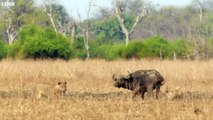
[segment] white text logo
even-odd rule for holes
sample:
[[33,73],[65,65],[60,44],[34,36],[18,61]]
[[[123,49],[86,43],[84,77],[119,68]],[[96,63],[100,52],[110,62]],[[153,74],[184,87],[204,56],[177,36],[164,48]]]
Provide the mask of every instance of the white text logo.
[[15,4],[15,2],[2,2],[1,5],[7,7],[16,5]]

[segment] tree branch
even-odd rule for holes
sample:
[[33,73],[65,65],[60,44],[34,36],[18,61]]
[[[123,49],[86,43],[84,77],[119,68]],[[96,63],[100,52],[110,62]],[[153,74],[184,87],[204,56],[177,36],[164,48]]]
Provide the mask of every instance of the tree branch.
[[136,17],[135,22],[132,27],[129,33],[130,34],[132,34],[135,28],[140,21],[141,23],[142,18],[143,18],[148,15],[148,11],[145,6],[142,10],[140,15]]

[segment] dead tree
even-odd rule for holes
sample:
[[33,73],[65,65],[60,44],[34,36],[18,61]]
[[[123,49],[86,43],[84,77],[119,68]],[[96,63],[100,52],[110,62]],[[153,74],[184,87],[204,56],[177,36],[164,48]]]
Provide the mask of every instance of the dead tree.
[[63,25],[62,26],[62,21],[57,21],[57,22],[59,26],[59,33],[60,33],[65,36],[68,35],[72,34],[71,35],[71,42],[72,44],[75,40],[76,32],[76,28],[77,26],[75,20],[70,18],[66,18],[66,19]]
[[71,28],[71,43],[74,43],[76,36],[76,30],[77,26],[74,20]]
[[142,9],[140,14],[135,18],[135,22],[134,23],[131,27],[130,31],[128,31],[128,30],[124,23],[124,8],[127,0],[123,0],[123,4],[122,2],[119,6],[117,3],[118,3],[117,0],[114,0],[114,4],[116,16],[118,20],[123,33],[124,33],[125,37],[125,42],[127,46],[128,44],[130,39],[130,35],[133,33],[135,28],[138,24],[138,23],[142,21],[142,17],[143,18],[148,15],[148,11],[145,5],[144,6]]
[[203,19],[203,12],[200,0],[196,0],[197,5],[199,9],[199,19],[201,23]]
[[17,31],[15,28],[16,27],[12,24],[12,20],[9,16],[6,21],[8,22],[6,29],[6,31],[9,45],[10,44],[12,44],[16,37],[18,32]]
[[[87,61],[90,57],[90,52],[89,41],[91,34],[90,36],[91,32],[91,25],[89,17],[90,19],[90,15],[92,4],[92,2],[94,1],[90,0],[89,5],[89,7],[87,11],[87,17],[83,24],[82,23],[82,27],[79,23],[78,26],[80,28],[81,32],[81,36],[83,37],[84,41],[84,46],[86,50],[87,55],[86,59]],[[81,21],[81,17],[79,13],[78,15]]]
[[12,44],[17,36],[18,32],[21,28],[21,26],[22,25],[18,24],[19,23],[21,18],[25,15],[25,12],[24,12],[20,15],[18,17],[14,18],[13,13],[13,11],[12,10],[8,10],[11,8],[7,8],[9,9],[5,12],[8,12],[6,16],[4,16],[4,17],[6,24],[6,32],[8,40],[8,43],[11,44]]
[[46,0],[44,3],[43,7],[44,9],[45,14],[46,13],[50,20],[52,25],[55,32],[59,32],[58,31],[55,24],[53,17],[52,6],[52,1],[50,0]]
[[196,33],[193,39],[195,49],[194,47],[194,54],[196,59],[199,60],[207,60],[209,55],[209,50],[207,40],[208,39],[205,35],[205,29],[206,25],[205,22],[206,22],[204,18],[203,20],[203,4],[205,3],[201,3],[201,0],[195,0],[197,7],[199,11],[199,16]]
[[74,42],[76,31],[76,24],[74,20],[75,19],[70,18],[66,18],[65,22],[66,23],[62,24],[62,20],[60,14],[58,17],[60,18],[56,19],[54,18],[55,14],[53,13],[57,12],[53,10],[53,6],[52,6],[54,1],[50,0],[46,0],[43,5],[44,11],[47,15],[53,27],[54,31],[59,33],[65,36],[69,34],[71,34],[71,42]]

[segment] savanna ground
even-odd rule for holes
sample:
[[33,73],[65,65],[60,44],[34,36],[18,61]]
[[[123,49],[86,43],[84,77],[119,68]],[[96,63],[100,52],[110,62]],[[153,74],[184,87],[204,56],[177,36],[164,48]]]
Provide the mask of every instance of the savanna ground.
[[[75,60],[66,61],[56,60],[40,60],[36,61],[30,60],[17,60],[13,61],[9,60],[4,60],[0,62],[0,120],[48,120],[53,120],[57,119],[64,120],[143,120],[212,120],[213,116],[213,61],[193,61],[143,60],[119,60],[110,62],[102,60],[91,60],[87,61]],[[115,88],[113,85],[112,76],[115,73],[121,73],[127,75],[127,71],[132,72],[139,69],[157,69],[165,78],[166,82],[164,86],[162,86],[160,99],[157,100],[145,97],[145,101],[138,97],[132,100],[131,92],[127,90]],[[32,89],[36,83],[43,81],[53,83],[59,81],[68,81],[68,95],[60,99],[48,100],[46,99],[36,100],[31,97]],[[179,87],[180,94],[172,99],[168,99],[166,96],[167,89],[174,90]]]

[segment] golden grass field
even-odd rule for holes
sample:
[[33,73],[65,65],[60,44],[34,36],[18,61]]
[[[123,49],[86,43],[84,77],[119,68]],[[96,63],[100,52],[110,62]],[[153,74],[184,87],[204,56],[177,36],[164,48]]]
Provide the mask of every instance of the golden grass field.
[[[40,60],[36,61],[30,60],[4,60],[0,62],[0,119],[3,120],[213,120],[213,61],[194,61],[144,60],[119,60],[115,61],[93,60],[84,61],[78,60],[63,61],[61,60]],[[115,88],[113,85],[112,75],[115,73],[121,73],[127,75],[127,71],[133,72],[139,69],[156,69],[165,77],[166,83],[162,87],[160,100],[145,97],[144,101],[139,96],[132,100],[131,91]],[[67,81],[68,92],[66,96],[59,99],[48,100],[46,99],[36,100],[31,96],[32,90],[36,83],[41,81],[46,82],[55,83],[58,81]],[[178,97],[173,99],[169,99],[165,96],[168,89],[175,90],[177,87],[182,94]]]

